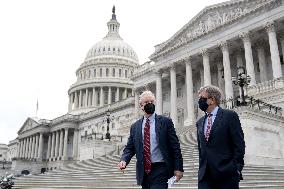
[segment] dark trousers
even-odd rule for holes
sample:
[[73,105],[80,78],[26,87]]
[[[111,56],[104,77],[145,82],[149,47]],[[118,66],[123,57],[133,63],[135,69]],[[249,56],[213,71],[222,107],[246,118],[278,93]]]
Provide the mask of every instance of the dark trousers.
[[198,189],[239,189],[239,175],[237,174],[231,177],[218,180],[212,178],[212,173],[211,175],[210,170],[207,165],[205,174],[203,178],[199,181],[198,182]]
[[166,166],[165,163],[152,163],[151,167],[151,171],[149,174],[145,173],[144,174],[142,185],[142,189],[167,189],[168,187],[167,180],[168,182],[168,171]]

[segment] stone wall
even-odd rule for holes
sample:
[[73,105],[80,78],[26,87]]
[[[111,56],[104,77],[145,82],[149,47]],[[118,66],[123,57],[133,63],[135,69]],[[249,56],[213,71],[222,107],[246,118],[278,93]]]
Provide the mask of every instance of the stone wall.
[[260,165],[279,166],[284,166],[284,118],[280,116],[273,114],[265,112],[261,112],[255,109],[251,109],[247,107],[244,107],[241,109],[236,110],[239,114],[242,126],[244,133],[246,145],[246,149],[245,160],[246,164]]

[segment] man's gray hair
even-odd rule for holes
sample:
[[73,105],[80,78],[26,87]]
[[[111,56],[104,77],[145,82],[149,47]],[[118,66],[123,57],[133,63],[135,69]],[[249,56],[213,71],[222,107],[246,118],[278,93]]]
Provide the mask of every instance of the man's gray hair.
[[208,97],[210,98],[211,97],[215,98],[217,105],[219,105],[222,97],[222,93],[220,89],[217,87],[212,85],[208,85],[208,86],[201,87],[198,92],[198,94],[199,94],[204,91],[208,93]]
[[140,94],[139,99],[139,104],[141,104],[142,98],[145,96],[153,96],[155,100],[155,96],[151,91],[147,90],[145,91],[144,91]]

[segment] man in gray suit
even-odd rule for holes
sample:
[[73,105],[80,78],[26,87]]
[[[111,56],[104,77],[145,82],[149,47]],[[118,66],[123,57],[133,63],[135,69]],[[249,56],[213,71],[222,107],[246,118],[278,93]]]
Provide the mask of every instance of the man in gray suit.
[[139,102],[141,109],[144,113],[143,117],[137,121],[131,126],[130,133],[127,144],[122,154],[121,160],[118,164],[118,168],[121,170],[125,169],[132,157],[136,154],[137,161],[136,164],[136,177],[138,185],[142,185],[142,189],[167,189],[168,187],[167,180],[175,174],[177,182],[183,177],[183,161],[178,138],[175,131],[173,123],[171,119],[160,115],[155,114],[155,97],[151,91],[144,91],[140,96]]

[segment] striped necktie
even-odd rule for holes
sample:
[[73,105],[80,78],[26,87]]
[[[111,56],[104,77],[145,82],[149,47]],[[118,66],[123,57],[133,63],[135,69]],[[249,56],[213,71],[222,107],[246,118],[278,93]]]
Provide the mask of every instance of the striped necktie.
[[151,170],[151,159],[150,142],[150,121],[147,117],[146,122],[144,128],[144,169],[147,174],[149,174]]

